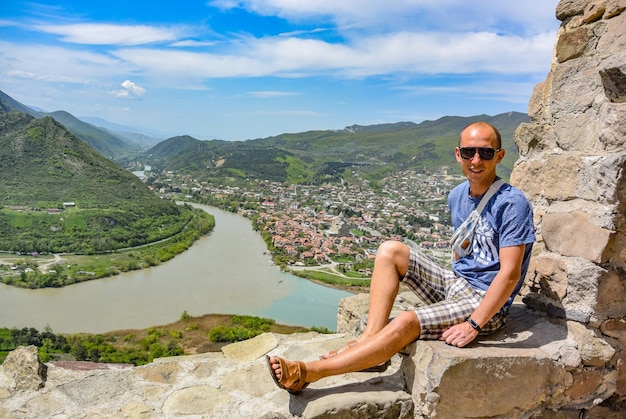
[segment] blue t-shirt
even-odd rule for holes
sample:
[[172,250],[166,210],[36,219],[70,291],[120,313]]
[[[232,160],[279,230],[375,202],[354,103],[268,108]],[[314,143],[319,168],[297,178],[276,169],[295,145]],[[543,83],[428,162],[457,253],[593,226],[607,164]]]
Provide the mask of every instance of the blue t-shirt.
[[[477,289],[486,291],[500,269],[499,254],[499,248],[526,244],[521,269],[521,276],[515,289],[504,307],[510,306],[521,287],[528,268],[533,244],[535,240],[532,206],[520,190],[505,183],[486,205],[475,230],[473,244],[473,250],[471,254],[454,262],[452,268],[456,274],[466,279],[470,285]],[[469,182],[465,181],[453,189],[448,196],[448,205],[451,212],[453,228],[457,229],[478,205],[482,197],[472,198],[469,194]]]

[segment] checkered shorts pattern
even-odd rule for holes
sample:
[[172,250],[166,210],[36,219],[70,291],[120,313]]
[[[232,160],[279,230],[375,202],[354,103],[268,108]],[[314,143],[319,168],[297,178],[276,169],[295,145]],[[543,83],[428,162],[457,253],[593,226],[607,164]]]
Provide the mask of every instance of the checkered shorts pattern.
[[[479,305],[487,291],[476,290],[463,278],[458,276],[451,270],[443,268],[426,256],[411,248],[407,272],[402,280],[426,305],[413,308],[420,322],[420,339],[438,339],[446,329],[467,319]],[[505,325],[505,316],[498,312],[482,329],[481,335],[491,334]]]

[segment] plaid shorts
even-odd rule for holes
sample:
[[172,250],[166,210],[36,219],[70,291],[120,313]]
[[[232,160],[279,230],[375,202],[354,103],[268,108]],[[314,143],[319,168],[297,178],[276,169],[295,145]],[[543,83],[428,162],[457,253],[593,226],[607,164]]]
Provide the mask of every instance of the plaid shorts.
[[[464,322],[475,310],[481,302],[487,291],[474,289],[465,279],[455,274],[452,270],[444,268],[411,247],[407,272],[402,280],[426,305],[413,308],[420,322],[420,339],[438,339],[446,329],[456,324]],[[482,328],[481,335],[491,334],[504,326],[505,322],[505,316],[503,312],[499,312]]]

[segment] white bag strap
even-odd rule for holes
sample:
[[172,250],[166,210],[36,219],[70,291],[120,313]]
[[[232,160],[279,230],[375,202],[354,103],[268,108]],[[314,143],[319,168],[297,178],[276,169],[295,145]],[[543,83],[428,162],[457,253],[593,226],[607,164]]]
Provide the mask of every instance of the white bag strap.
[[484,208],[490,199],[500,188],[505,182],[503,179],[499,179],[491,185],[481,200],[479,204],[475,210],[478,214],[481,214]]

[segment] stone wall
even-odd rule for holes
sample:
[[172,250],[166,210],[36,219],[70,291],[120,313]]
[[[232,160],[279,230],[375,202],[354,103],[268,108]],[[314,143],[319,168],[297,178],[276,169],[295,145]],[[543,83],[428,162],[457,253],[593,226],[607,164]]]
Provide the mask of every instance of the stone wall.
[[616,395],[623,397],[626,393],[623,349],[626,343],[626,181],[626,43],[626,0],[563,0],[557,5],[556,16],[562,23],[559,30],[550,71],[545,81],[536,86],[528,107],[530,122],[521,125],[514,135],[521,155],[511,176],[511,182],[525,192],[534,206],[538,241],[523,293],[526,305],[550,315],[579,322],[596,331],[617,350],[614,359],[607,365],[586,366],[578,372],[579,379],[592,377],[598,383],[611,371],[617,370]]
[[[34,346],[13,351],[0,369],[0,418],[73,417],[154,418],[159,417],[308,418],[429,418],[433,417],[536,418],[623,418],[626,407],[626,238],[626,11],[626,0],[561,0],[555,14],[561,22],[550,72],[545,81],[536,87],[529,105],[530,123],[522,124],[514,135],[521,154],[510,181],[525,192],[534,205],[538,240],[522,296],[527,307],[515,304],[506,328],[488,339],[479,339],[467,348],[452,348],[439,341],[418,341],[393,359],[390,369],[382,374],[356,373],[326,378],[308,387],[299,397],[276,388],[263,361],[266,353],[309,361],[331,349],[340,347],[362,330],[366,320],[367,294],[342,300],[338,318],[339,334],[264,335],[225,347],[221,353],[161,359],[141,367],[71,362],[39,363]],[[416,302],[401,294],[394,309],[401,310]]]

